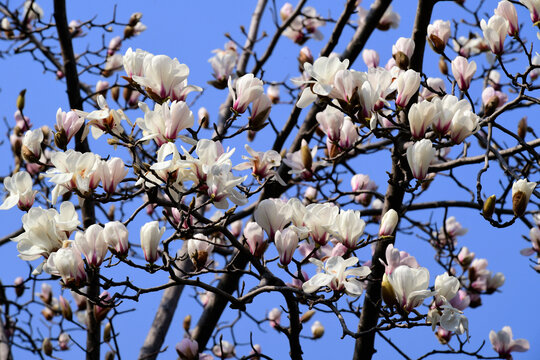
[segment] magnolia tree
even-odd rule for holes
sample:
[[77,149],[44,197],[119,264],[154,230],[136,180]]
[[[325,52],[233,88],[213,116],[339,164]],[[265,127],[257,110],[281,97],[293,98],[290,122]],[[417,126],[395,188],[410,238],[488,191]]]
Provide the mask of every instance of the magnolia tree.
[[[172,54],[153,54],[137,46],[137,35],[146,29],[140,12],[127,16],[113,14],[110,22],[100,23],[93,19],[70,20],[65,0],[55,0],[50,14],[34,1],[0,3],[3,55],[27,54],[47,73],[47,81],[59,81],[65,86],[70,108],[40,115],[49,125],[33,127],[22,90],[12,110],[4,103],[3,113],[16,112],[7,122],[12,156],[5,157],[4,198],[0,210],[20,215],[20,230],[3,234],[2,246],[16,246],[20,262],[29,262],[29,271],[14,280],[2,278],[0,359],[10,359],[20,351],[39,358],[119,359],[127,350],[118,344],[133,323],[129,312],[140,307],[146,309],[139,317],[154,318],[143,343],[129,343],[140,350],[139,359],[155,359],[168,347],[174,347],[181,360],[238,358],[275,359],[281,349],[259,346],[268,330],[280,333],[291,359],[302,359],[305,346],[342,346],[324,341],[325,325],[336,323],[343,338],[354,339],[353,359],[370,359],[376,353],[375,339],[389,343],[402,358],[409,359],[408,349],[390,340],[394,331],[430,329],[435,336],[418,345],[426,358],[440,354],[458,354],[475,358],[507,358],[530,349],[526,339],[514,339],[510,325],[484,334],[475,334],[467,315],[504,289],[505,275],[490,268],[482,254],[459,244],[467,231],[458,220],[464,214],[480,214],[478,225],[490,232],[513,226],[517,252],[522,247],[523,262],[533,261],[530,272],[540,271],[540,216],[536,191],[540,141],[525,117],[517,122],[516,111],[537,106],[535,78],[540,74],[540,56],[533,51],[540,14],[539,0],[489,2],[459,1],[450,4],[466,18],[431,18],[438,0],[419,0],[411,36],[392,39],[374,50],[363,47],[374,33],[398,27],[401,19],[388,0],[365,4],[355,0],[327,3],[332,9],[315,9],[305,0],[294,4],[263,0],[256,1],[250,24],[209,57],[208,84],[189,84],[190,68]],[[194,308],[183,320],[183,337],[166,338],[181,297]],[[430,245],[437,267],[410,251],[410,237]],[[297,43],[298,63],[280,63],[279,45],[285,42]],[[206,111],[203,86],[220,90],[222,107]],[[439,73],[427,73],[422,65],[427,54],[439,56]],[[162,297],[156,312],[144,300],[152,292]],[[392,57],[382,65],[378,52],[391,48]],[[279,77],[270,78],[266,69],[280,66]],[[369,170],[364,164],[372,157],[380,164]],[[83,43],[87,50],[75,55],[76,44]],[[460,170],[479,163],[479,171]],[[309,50],[319,40],[320,53]]]

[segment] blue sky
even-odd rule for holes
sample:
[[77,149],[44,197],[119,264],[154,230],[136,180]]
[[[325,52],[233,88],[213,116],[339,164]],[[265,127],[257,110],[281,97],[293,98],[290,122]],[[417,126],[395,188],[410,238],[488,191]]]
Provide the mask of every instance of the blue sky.
[[[144,15],[142,20],[148,27],[146,32],[124,43],[121,53],[129,46],[177,58],[191,68],[189,83],[205,87],[205,93],[192,108],[194,114],[201,105],[208,109],[212,120],[216,119],[219,106],[227,96],[226,90],[218,91],[207,85],[206,81],[211,80],[211,68],[207,61],[213,49],[221,48],[227,40],[223,34],[229,33],[242,44],[244,39],[240,34],[239,25],[247,26],[256,1],[237,0],[233,2],[215,1],[180,1],[174,2],[152,1],[137,1],[121,2],[117,8],[118,19],[125,20],[132,12],[141,11]],[[490,270],[504,272],[507,280],[501,292],[484,298],[484,305],[476,309],[467,309],[465,313],[469,318],[471,334],[471,350],[487,340],[485,355],[495,355],[490,349],[488,334],[491,329],[500,330],[505,324],[513,327],[515,337],[529,339],[532,348],[528,353],[515,355],[515,359],[536,359],[540,357],[540,331],[534,320],[540,316],[537,301],[540,294],[539,277],[529,266],[528,260],[519,254],[519,250],[529,245],[520,237],[529,230],[520,225],[500,231],[489,227],[476,211],[453,210],[450,215],[454,215],[470,232],[460,239],[459,246],[467,246],[480,257],[488,258]],[[17,94],[23,88],[28,88],[26,113],[35,125],[54,125],[57,107],[69,108],[64,84],[42,70],[27,54],[4,58],[0,67],[2,116],[11,121]],[[135,358],[144,339],[160,296],[151,294],[142,297],[139,303],[124,303],[121,310],[136,308],[135,312],[123,316],[115,326],[120,333],[119,340],[123,358]],[[317,319],[322,321],[327,329],[324,337],[317,341],[305,340],[303,344],[306,360],[338,356],[350,358],[354,342],[349,338],[340,341],[341,332],[336,318],[318,314],[305,328],[303,334],[308,335],[311,324]],[[399,29],[383,32],[377,31],[365,47],[378,50],[383,65],[391,54],[391,45],[401,36],[410,37],[415,9],[412,1],[395,1],[394,9],[402,16]],[[269,62],[264,77],[266,81],[282,81],[298,75],[296,58],[300,47],[283,37],[276,48],[277,57]],[[442,348],[428,328],[418,328],[411,330],[399,330],[386,334],[412,357],[416,357],[433,348]],[[247,342],[249,330],[254,330],[254,342],[262,345],[263,351],[276,358],[285,358],[288,352],[285,338],[263,323],[263,334],[251,322],[245,322],[237,330],[242,342]],[[113,8],[112,1],[68,2],[68,19],[86,20],[96,15],[96,23],[109,21]],[[174,344],[182,338],[182,320],[185,315],[192,314],[195,322],[199,308],[192,300],[193,291],[189,289],[184,292],[166,342],[170,346],[162,358],[173,358]],[[435,276],[441,272],[433,260],[433,251],[422,241],[411,234],[397,239],[396,247],[409,252],[431,270],[433,284]],[[8,283],[18,275],[27,273],[27,265],[16,257],[15,243],[3,246],[1,258],[4,264],[1,273],[2,282]],[[377,158],[357,164],[357,172],[369,174],[379,185],[379,190],[383,192],[389,167],[389,159]],[[260,297],[247,308],[261,320],[271,308],[284,302],[279,296]],[[343,0],[333,2],[320,0],[307,2],[325,16],[339,17]],[[442,2],[436,8],[432,20],[440,18],[444,20],[464,15],[454,3]],[[21,211],[13,209],[4,213],[2,222],[5,232],[19,228]],[[438,58],[430,49],[426,49],[425,72],[432,76],[439,76],[437,65]],[[379,338],[375,359],[398,358],[398,354]],[[272,119],[278,124],[282,123],[290,110],[290,105],[277,105],[272,112]],[[310,40],[307,44],[315,55],[325,43],[332,25],[328,24],[322,30],[326,39],[320,42]],[[459,171],[468,184],[474,184],[474,176],[481,166],[475,165]],[[260,136],[252,146],[261,152],[273,139]],[[269,10],[266,10],[261,28],[271,34],[273,29]],[[93,37],[76,39],[76,51],[82,51]],[[157,284],[164,281],[138,275],[137,281],[143,284]],[[445,191],[445,180],[440,180],[440,184],[432,189],[430,197],[437,198],[437,191]],[[104,157],[108,150],[101,140],[95,148]],[[520,19],[529,27],[530,21],[526,12],[519,11]],[[243,153],[243,143],[229,143],[237,148],[237,157]],[[357,70],[366,70],[360,58],[352,67]],[[520,117],[521,113],[508,121],[510,127],[515,126]],[[121,32],[105,34],[106,43]],[[42,3],[46,14],[51,14],[50,4]],[[434,212],[434,216],[442,222],[442,212]],[[244,347],[238,354],[243,355],[249,352],[249,347]],[[96,82],[99,77],[85,78],[88,83]],[[466,198],[466,194],[457,192],[451,196]],[[489,191],[495,191],[498,185],[488,184]],[[340,44],[335,50],[340,53],[345,44]],[[351,319],[349,326],[356,329],[356,322]],[[5,162],[1,169],[6,171],[10,165]],[[231,319],[236,314],[229,312],[225,317]],[[344,35],[350,37],[352,30],[348,29]],[[260,43],[259,54],[267,40]],[[65,358],[76,357],[72,351]],[[135,225],[132,234],[139,236]],[[5,143],[0,149],[9,151]],[[278,8],[284,3],[278,0]],[[499,174],[495,169],[491,174]]]

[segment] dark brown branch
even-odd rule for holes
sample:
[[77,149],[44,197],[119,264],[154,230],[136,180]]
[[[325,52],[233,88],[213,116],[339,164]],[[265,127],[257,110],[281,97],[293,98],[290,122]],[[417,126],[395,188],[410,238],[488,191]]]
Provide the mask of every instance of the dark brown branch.
[[261,19],[268,0],[259,0],[255,9],[252,15],[252,17],[247,38],[243,48],[243,52],[241,55],[237,65],[237,71],[239,75],[245,74],[245,70],[254,46],[258,35],[258,31]]

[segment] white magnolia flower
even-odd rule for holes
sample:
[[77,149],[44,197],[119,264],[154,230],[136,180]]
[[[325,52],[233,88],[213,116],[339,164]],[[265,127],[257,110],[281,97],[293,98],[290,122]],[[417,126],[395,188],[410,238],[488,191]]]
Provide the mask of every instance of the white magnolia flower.
[[41,153],[41,145],[44,139],[43,131],[39,128],[34,130],[28,130],[24,135],[22,142],[22,155],[25,160],[31,163],[36,162],[40,159]]
[[128,172],[128,169],[125,168],[125,165],[121,158],[113,157],[106,161],[102,163],[101,170],[101,180],[103,188],[108,194],[114,194],[119,183],[124,179]]
[[134,76],[138,76],[140,77],[144,75],[144,62],[147,57],[151,57],[154,56],[150,53],[140,49],[138,49],[134,52],[130,46],[123,57],[123,65],[128,78],[132,78]]
[[61,276],[64,284],[68,286],[72,285],[77,286],[81,286],[86,278],[86,272],[84,268],[84,262],[80,252],[73,244],[72,246],[61,248],[51,254],[47,261],[47,265],[45,269],[51,275]]
[[146,260],[150,263],[154,263],[158,258],[158,252],[157,252],[160,240],[165,231],[165,227],[159,227],[159,221],[153,221],[145,224],[141,227],[140,232],[140,237],[141,245]]
[[452,70],[453,75],[457,83],[460,90],[465,91],[469,88],[472,78],[477,68],[475,61],[468,62],[466,58],[462,56],[458,56],[453,60],[451,64]]
[[436,305],[441,306],[455,297],[460,288],[461,285],[459,281],[456,277],[448,275],[446,272],[441,275],[437,275],[435,282],[435,290],[437,293],[435,296]]
[[37,190],[32,190],[33,182],[30,174],[25,171],[19,171],[11,177],[9,176],[4,179],[4,187],[9,193],[9,195],[0,206],[0,210],[6,210],[11,208],[16,205],[23,211],[28,211],[33,205]]
[[363,289],[363,284],[359,278],[365,278],[372,272],[367,266],[355,267],[347,270],[347,268],[353,266],[358,262],[358,258],[354,257],[345,260],[340,256],[335,256],[329,258],[324,265],[320,260],[310,258],[310,262],[318,266],[318,270],[321,271],[303,284],[302,289],[307,293],[313,293],[322,287],[326,286],[335,291],[345,291],[348,295],[356,297],[361,296]]
[[74,245],[85,257],[88,264],[94,267],[99,267],[102,263],[108,250],[108,246],[103,235],[103,228],[97,224],[92,224],[83,232],[77,232],[75,235],[75,240]]
[[252,175],[259,179],[263,179],[273,177],[282,185],[285,186],[285,184],[279,175],[274,169],[275,167],[279,167],[281,163],[281,157],[279,153],[273,150],[269,150],[265,152],[260,152],[253,150],[250,146],[246,144],[245,149],[252,158],[246,156],[242,156],[243,159],[249,161],[237,165],[233,168],[236,170],[252,169]]
[[437,110],[436,106],[431,102],[425,100],[419,103],[414,103],[411,107],[408,114],[409,124],[412,136],[417,139],[421,139],[424,137],[425,133],[432,123],[435,117]]
[[[328,228],[334,225],[339,212],[339,207],[329,203],[323,203],[321,204],[310,204],[306,206],[302,221],[303,225],[308,229],[312,239],[316,244],[325,245],[328,241]],[[293,216],[295,215],[296,211],[293,211]]]
[[103,95],[98,94],[97,99],[97,103],[100,109],[90,112],[90,113],[78,110],[74,110],[79,116],[89,120],[88,125],[91,125],[91,133],[95,140],[101,137],[104,133],[109,132],[116,134],[121,134],[124,130],[121,124],[121,119],[127,120],[126,116],[122,110],[118,110],[110,109]]
[[435,293],[427,289],[429,285],[429,270],[423,267],[415,268],[403,265],[398,267],[390,274],[384,276],[391,288],[395,302],[399,307],[408,312],[422,304],[426,298],[433,296]]
[[498,15],[494,15],[489,19],[487,23],[483,18],[480,24],[486,41],[492,53],[496,55],[500,55],[504,49],[504,43],[508,30],[508,24],[506,19]]
[[521,216],[525,211],[529,201],[531,195],[535,188],[537,184],[536,182],[528,182],[527,179],[520,179],[513,183],[512,189],[512,193],[513,209],[516,216]]
[[419,180],[423,180],[426,176],[430,165],[435,156],[436,151],[433,147],[431,141],[427,139],[423,139],[410,146],[407,150],[407,158],[409,165],[414,177]]
[[507,22],[508,28],[508,35],[512,36],[516,35],[519,31],[519,26],[517,14],[515,7],[509,0],[503,0],[498,3],[497,7],[494,11],[495,14],[500,16],[504,18]]
[[265,199],[259,203],[254,213],[254,218],[257,224],[264,229],[270,239],[273,239],[276,231],[281,230],[291,221],[292,214],[290,206],[285,202],[279,199]]
[[117,221],[113,221],[105,224],[102,234],[103,234],[103,238],[107,245],[113,249],[116,254],[121,255],[126,255],[128,251],[129,247],[128,231],[126,227],[122,222]]
[[339,242],[349,249],[353,249],[358,245],[359,239],[363,234],[366,225],[365,221],[360,218],[360,211],[348,210],[340,210],[339,214],[335,218],[334,222],[326,226],[325,227],[328,232],[336,238],[337,238]]
[[396,105],[403,108],[407,106],[413,95],[418,91],[421,81],[421,77],[419,73],[411,69],[409,69],[399,75],[393,84],[392,87],[397,90],[397,96],[395,101]]
[[511,356],[511,352],[524,352],[528,351],[530,346],[528,341],[525,339],[518,339],[514,340],[513,337],[512,330],[510,326],[504,326],[501,331],[496,332],[493,330],[490,331],[489,338],[494,350],[503,358],[508,358]]
[[232,108],[239,113],[243,113],[247,110],[248,105],[258,98],[264,93],[263,82],[252,74],[248,73],[236,80],[233,89],[233,83],[231,77],[229,77],[228,84],[230,94],[233,100],[233,104]]
[[274,242],[279,254],[280,262],[283,265],[288,265],[292,260],[295,251],[298,245],[299,238],[296,232],[290,228],[287,228],[282,231],[278,230],[275,234]]
[[178,138],[186,139],[186,136],[179,136],[179,132],[194,125],[194,117],[192,112],[184,101],[176,101],[168,102],[161,104],[155,104],[153,112],[145,103],[139,102],[139,108],[145,112],[144,118],[138,118],[136,123],[143,131],[144,138],[140,140],[154,139],[158,146],[168,142],[173,142]]
[[382,218],[379,230],[379,236],[388,236],[393,234],[394,230],[397,225],[399,218],[397,212],[393,209],[389,209],[384,215]]
[[209,265],[211,261],[210,256],[213,250],[214,246],[205,235],[201,234],[195,234],[193,239],[188,240],[187,252],[194,265],[196,269],[200,269],[205,267]]

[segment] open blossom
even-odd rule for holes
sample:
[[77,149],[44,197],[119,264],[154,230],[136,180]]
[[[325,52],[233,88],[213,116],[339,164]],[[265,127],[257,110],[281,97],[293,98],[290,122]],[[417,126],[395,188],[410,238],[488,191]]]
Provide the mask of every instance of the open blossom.
[[511,327],[505,326],[500,331],[496,332],[493,330],[490,331],[489,338],[494,350],[502,357],[507,359],[511,359],[511,352],[524,352],[528,351],[530,346],[528,341],[525,339],[518,339],[514,340]]
[[508,35],[512,36],[517,34],[519,31],[519,26],[517,14],[515,7],[509,0],[503,0],[499,2],[497,7],[494,11],[495,14],[502,17],[507,21],[508,29]]
[[244,113],[250,103],[251,103],[264,93],[263,82],[252,74],[248,73],[236,80],[233,87],[233,81],[229,76],[228,85],[230,94],[233,100],[233,104],[232,108],[239,113]]
[[538,254],[540,254],[540,229],[537,227],[533,227],[532,229],[531,227],[529,234],[529,238],[531,242],[532,247],[530,248],[526,248],[520,251],[521,254],[527,256],[537,253]]
[[394,247],[393,244],[389,244],[385,251],[386,264],[384,261],[380,260],[385,267],[385,274],[390,275],[394,270],[402,265],[414,268],[420,267],[415,258],[405,251],[401,251]]
[[446,92],[446,88],[445,83],[443,79],[434,77],[431,77],[426,80],[427,84],[427,87],[423,87],[419,95],[425,100],[431,100],[432,104],[435,98],[438,98],[437,94]]
[[141,227],[140,232],[140,237],[141,245],[146,261],[152,264],[158,259],[158,248],[160,240],[165,231],[165,227],[159,227],[159,221],[153,221],[147,223]]
[[535,188],[537,184],[536,182],[528,182],[527,179],[520,179],[513,183],[512,190],[512,195],[513,211],[516,216],[522,216],[524,213],[528,204],[531,195]]
[[435,289],[436,293],[435,298],[435,304],[440,307],[452,299],[456,296],[461,285],[459,281],[456,277],[448,275],[446,272],[441,275],[438,275],[435,280]]
[[150,53],[140,49],[136,49],[134,52],[130,46],[123,57],[123,66],[128,78],[130,79],[134,76],[143,76],[144,72],[144,66],[145,58],[154,56]]
[[344,120],[344,114],[339,110],[331,106],[327,106],[324,111],[316,113],[316,120],[320,125],[322,129],[326,134],[328,138],[331,142],[335,142],[339,141]]
[[368,68],[377,68],[380,60],[378,52],[376,50],[368,49],[364,49],[362,52],[362,58]]
[[428,323],[432,323],[432,329],[434,330],[438,322],[442,328],[448,331],[456,333],[458,336],[466,332],[468,333],[468,319],[464,316],[460,310],[455,308],[448,304],[444,304],[438,309],[431,309],[428,314],[427,319]]
[[58,250],[51,254],[47,261],[46,271],[52,275],[61,276],[64,283],[67,286],[73,285],[78,286],[82,285],[87,276],[84,267],[84,262],[80,252],[76,246],[69,246]]
[[410,146],[407,150],[407,158],[409,166],[412,172],[414,177],[419,180],[422,180],[426,177],[429,166],[434,158],[436,151],[433,147],[431,141],[427,139],[423,139]]
[[144,118],[139,118],[136,122],[143,131],[144,138],[153,138],[159,147],[166,142],[171,142],[180,137],[179,132],[194,125],[194,117],[192,112],[184,101],[174,101],[161,104],[155,104],[153,112],[145,103],[139,102],[139,108],[145,112]]
[[89,120],[88,125],[92,126],[91,131],[93,138],[97,139],[105,133],[108,132],[119,134],[123,132],[124,130],[121,124],[121,120],[127,118],[122,110],[118,110],[110,109],[103,95],[98,94],[97,99],[97,103],[100,109],[90,112],[90,113],[78,110],[74,110],[78,115]]
[[351,184],[352,192],[358,192],[358,195],[354,195],[354,200],[364,206],[368,206],[373,196],[372,192],[376,191],[378,187],[376,183],[367,175],[363,174],[355,174],[351,179]]
[[220,89],[224,89],[227,83],[227,79],[233,74],[233,71],[237,61],[238,57],[236,50],[229,49],[225,51],[220,50],[215,52],[217,53],[213,57],[208,60],[213,70],[213,74],[215,81],[210,83]]
[[266,199],[261,201],[254,213],[254,218],[257,224],[263,228],[272,241],[277,230],[281,230],[291,221],[292,213],[290,206],[285,202],[279,199]]
[[393,85],[397,91],[397,96],[395,101],[397,106],[406,107],[412,97],[420,87],[421,77],[419,73],[411,69],[409,69],[398,76]]
[[276,231],[274,239],[275,245],[277,249],[279,254],[280,262],[283,265],[288,265],[291,261],[298,244],[299,239],[297,234],[293,229],[287,228],[281,231]]
[[445,135],[449,130],[452,123],[452,120],[457,110],[463,108],[470,109],[471,107],[469,102],[465,99],[460,100],[455,96],[450,94],[446,94],[443,98],[435,97],[432,101],[436,108],[436,112],[434,118],[432,126],[434,130],[441,135]]
[[414,103],[411,107],[408,115],[409,123],[411,134],[414,138],[419,139],[423,138],[427,130],[431,125],[435,117],[437,110],[436,106],[432,103],[425,100],[419,103]]
[[177,344],[175,348],[181,360],[194,360],[199,359],[198,345],[197,341],[188,338],[184,338]]
[[129,244],[128,231],[126,227],[122,222],[116,221],[105,223],[102,234],[104,240],[111,249],[113,249],[116,254],[121,255],[127,255],[129,248]]
[[[349,65],[349,60],[345,59],[342,63],[338,57],[320,57],[312,64],[308,62],[304,62],[304,70],[309,77],[314,79],[305,81],[301,80],[292,81],[299,85],[308,85],[303,91],[296,105],[300,108],[304,108],[311,104],[318,96],[329,96],[332,91],[334,82],[334,77],[339,70],[345,70]],[[309,84],[313,84],[312,88]]]
[[56,145],[61,148],[65,150],[67,145],[84,124],[84,118],[79,116],[75,111],[64,112],[61,108],[58,108],[56,115],[56,123],[55,128],[57,132],[54,137]]
[[439,229],[438,235],[438,239],[444,244],[451,242],[455,245],[457,244],[457,237],[465,235],[468,231],[468,228],[463,228],[461,224],[460,224],[453,215],[445,220],[445,225]]
[[322,287],[326,286],[335,291],[344,291],[350,296],[357,297],[361,295],[363,290],[363,285],[359,278],[366,278],[372,271],[366,266],[347,268],[355,265],[359,259],[355,257],[351,257],[346,260],[339,256],[335,256],[329,258],[324,265],[320,260],[311,258],[308,260],[318,267],[319,272],[310,279],[302,284],[302,289],[307,293],[314,293]]
[[444,21],[439,19],[434,21],[433,24],[428,25],[427,32],[430,43],[435,51],[439,53],[442,53],[451,35],[450,21]]
[[242,163],[235,166],[234,169],[241,170],[251,168],[253,176],[259,179],[263,179],[273,177],[285,187],[285,184],[274,168],[279,166],[281,163],[281,158],[280,154],[273,150],[269,150],[265,152],[260,152],[253,150],[247,143],[245,146],[246,151],[253,157],[251,158],[242,155],[243,160],[248,160],[248,162]]
[[212,351],[216,357],[220,358],[221,359],[225,359],[230,358],[235,356],[235,346],[227,341],[223,340],[220,340],[212,349]]
[[107,56],[104,68],[101,73],[101,75],[105,77],[109,77],[115,72],[120,70],[123,66],[123,58],[121,54],[116,53],[110,56]]
[[[339,208],[329,203],[324,203],[322,204],[310,204],[306,206],[302,221],[304,225],[309,231],[310,236],[314,242],[320,245],[325,245],[328,241],[328,237],[329,233],[327,227],[332,226],[334,223],[339,212]],[[298,212],[297,211],[293,211],[293,215]]]
[[389,297],[393,303],[407,312],[409,312],[423,303],[425,299],[434,295],[434,292],[427,289],[429,285],[429,270],[423,267],[413,268],[404,265],[398,267],[389,275],[384,274],[383,286],[387,287],[386,291],[390,294]]
[[103,188],[108,194],[114,194],[119,183],[124,179],[128,172],[128,169],[125,168],[124,162],[119,157],[113,157],[108,160],[102,165],[101,180]]
[[[392,5],[389,5],[383,15],[380,19],[377,25],[377,29],[384,31],[388,30],[393,27],[394,29],[398,27],[400,23],[400,15],[392,9]],[[367,16],[369,12],[368,10],[358,6],[358,10],[359,18],[358,22],[361,27],[364,25]],[[373,3],[370,8],[372,9],[377,5]]]
[[487,23],[483,18],[480,24],[486,41],[490,49],[495,55],[499,55],[503,52],[504,48],[504,42],[508,31],[508,27],[507,20],[501,16],[495,15],[489,19]]
[[466,58],[462,56],[458,56],[451,62],[452,68],[452,72],[460,90],[465,91],[469,88],[472,78],[477,68],[475,61],[468,62]]
[[317,145],[310,150],[307,141],[303,138],[301,144],[301,149],[292,153],[287,153],[286,157],[283,161],[283,163],[292,169],[288,172],[291,174],[296,174],[300,175],[303,179],[310,179],[312,176],[315,169],[320,165],[324,164],[324,162],[314,162],[313,160],[315,157],[318,149]]
[[479,128],[479,118],[470,108],[462,107],[457,109],[452,119],[450,130],[450,136],[452,140],[455,144],[459,144],[469,136],[475,133]]
[[11,208],[16,205],[23,211],[28,211],[33,205],[37,190],[32,190],[33,182],[30,174],[24,171],[20,171],[13,175],[12,177],[8,176],[3,181],[5,189],[9,192],[9,195],[0,206],[0,210],[6,210]]
[[329,225],[325,226],[326,230],[345,246],[349,249],[353,249],[358,245],[359,239],[363,234],[366,225],[365,221],[360,218],[360,211],[348,210],[340,210],[339,214],[335,217],[335,221]]
[[[323,35],[318,29],[318,28],[325,25],[325,21],[320,19],[320,17],[315,8],[309,6],[302,8],[302,15],[296,16],[289,25],[283,32],[283,35],[289,38],[298,44],[302,44],[311,37],[317,40],[323,40]],[[293,15],[294,11],[293,5],[287,2],[282,7],[280,10],[280,16],[283,22],[285,22]]]
[[234,176],[231,171],[231,164],[224,164],[222,165],[215,165],[211,167],[207,175],[206,183],[207,187],[207,194],[213,202],[216,207],[220,209],[227,209],[229,206],[228,199],[236,205],[241,206],[246,204],[248,200],[245,194],[236,190],[236,187],[242,183],[247,177],[247,176],[242,177]]

